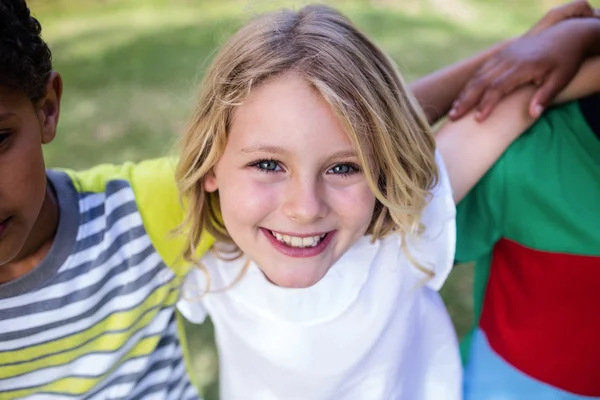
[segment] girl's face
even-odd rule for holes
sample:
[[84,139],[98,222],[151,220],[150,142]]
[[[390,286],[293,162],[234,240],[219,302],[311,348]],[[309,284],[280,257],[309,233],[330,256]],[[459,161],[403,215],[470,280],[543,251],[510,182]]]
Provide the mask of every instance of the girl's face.
[[254,89],[244,103],[235,110],[225,150],[213,172],[205,181],[205,190],[210,191],[218,190],[223,220],[229,234],[242,251],[257,264],[269,280],[279,286],[300,288],[313,285],[323,278],[329,269],[367,230],[373,214],[375,199],[362,172],[357,155],[349,139],[325,100],[298,75],[290,73]]

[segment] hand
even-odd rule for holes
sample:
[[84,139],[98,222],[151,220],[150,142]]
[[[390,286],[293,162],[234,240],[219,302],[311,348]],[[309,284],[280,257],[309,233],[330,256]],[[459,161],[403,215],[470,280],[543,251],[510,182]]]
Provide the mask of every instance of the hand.
[[572,24],[579,19],[564,20],[569,18],[594,16],[595,12],[586,1],[577,1],[556,8],[550,11],[526,34],[510,43],[490,57],[477,71],[455,101],[449,115],[451,119],[459,119],[476,106],[477,112],[476,119],[483,121],[502,98],[525,84],[533,83],[539,87],[530,103],[529,111],[532,116],[537,118],[543,110],[574,76],[585,56],[585,50],[578,45],[582,40],[579,35],[585,34],[579,28],[569,32],[568,27],[578,28]]
[[587,1],[583,0],[577,0],[552,8],[524,35],[535,35],[550,27],[555,25],[565,20],[573,18],[586,18],[600,15],[595,14],[597,13]]

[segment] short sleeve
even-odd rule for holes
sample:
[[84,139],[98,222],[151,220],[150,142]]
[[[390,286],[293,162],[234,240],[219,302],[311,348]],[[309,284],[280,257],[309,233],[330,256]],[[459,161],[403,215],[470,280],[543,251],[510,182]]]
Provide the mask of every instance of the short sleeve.
[[[176,160],[171,158],[159,158],[135,163],[128,162],[121,165],[103,164],[82,172],[66,171],[71,177],[79,192],[104,192],[109,181],[122,180],[127,181],[133,190],[137,206],[143,221],[144,227],[154,246],[164,262],[177,276],[184,276],[188,269],[188,265],[181,260],[185,241],[183,235],[176,235],[174,231],[184,220],[184,210],[180,201],[174,175]],[[203,239],[198,247],[198,256],[202,256],[212,245],[213,239],[208,234],[204,234]]]
[[188,273],[183,283],[180,299],[177,303],[177,308],[182,315],[189,321],[196,324],[200,324],[204,322],[207,316],[207,312],[202,302],[202,298],[206,293],[206,288],[207,282],[205,273],[197,268],[193,268]]
[[504,158],[503,156],[486,174],[463,199],[457,207],[457,242],[455,260],[458,263],[474,261],[492,251],[495,244],[501,237],[501,217],[503,208],[504,190],[504,176],[503,172]]
[[[168,157],[154,160],[145,161],[135,165],[131,173],[131,183],[145,227],[155,247],[166,265],[172,269],[176,275],[183,276],[188,271],[189,267],[181,258],[184,249],[185,239],[182,235],[177,235],[174,231],[184,221],[184,210],[181,203],[174,175],[176,160]],[[197,249],[197,256],[201,257],[213,244],[213,239],[204,231],[202,240]]]
[[424,229],[421,235],[407,238],[409,255],[422,267],[434,272],[434,277],[426,281],[427,286],[436,291],[440,289],[447,278],[453,266],[456,240],[456,210],[449,178],[447,171],[440,153],[436,151],[435,155],[439,178],[436,186],[432,189],[430,201],[422,212],[420,221]]

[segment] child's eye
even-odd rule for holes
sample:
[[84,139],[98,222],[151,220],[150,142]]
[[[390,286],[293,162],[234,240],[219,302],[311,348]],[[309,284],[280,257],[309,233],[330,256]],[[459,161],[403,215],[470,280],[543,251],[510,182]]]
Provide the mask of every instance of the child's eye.
[[273,160],[260,160],[250,165],[256,168],[260,171],[268,173],[277,172],[279,172],[283,170],[277,161]]
[[327,171],[327,173],[336,175],[347,176],[356,173],[360,171],[359,167],[353,164],[347,163],[343,163],[345,164],[338,164],[334,166]]

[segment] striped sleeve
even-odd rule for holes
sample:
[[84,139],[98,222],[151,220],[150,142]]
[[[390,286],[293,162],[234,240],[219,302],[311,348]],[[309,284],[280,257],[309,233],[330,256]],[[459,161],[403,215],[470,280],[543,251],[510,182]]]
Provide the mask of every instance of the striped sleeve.
[[[176,160],[171,158],[160,158],[136,163],[127,163],[120,165],[114,165],[104,164],[83,172],[74,173],[67,170],[79,192],[103,192],[108,181],[121,180],[128,181],[134,192],[136,204],[142,217],[144,227],[157,251],[167,266],[172,269],[177,276],[183,276],[189,269],[181,258],[185,243],[184,236],[175,234],[174,230],[183,222],[184,212],[179,196],[174,177]],[[213,243],[213,239],[206,234],[198,247],[199,256],[203,255]]]

